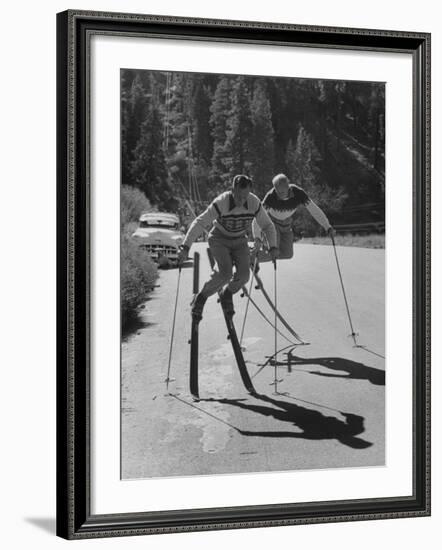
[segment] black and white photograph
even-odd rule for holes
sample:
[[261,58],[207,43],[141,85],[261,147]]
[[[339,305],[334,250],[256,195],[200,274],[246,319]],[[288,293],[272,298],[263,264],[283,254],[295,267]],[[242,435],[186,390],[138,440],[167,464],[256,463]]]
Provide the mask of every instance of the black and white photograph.
[[379,467],[385,465],[385,395],[388,367],[385,360],[385,233],[386,160],[385,143],[385,82],[315,79],[253,75],[156,71],[126,68],[120,69],[121,171],[120,214],[121,361],[121,480],[307,470]]

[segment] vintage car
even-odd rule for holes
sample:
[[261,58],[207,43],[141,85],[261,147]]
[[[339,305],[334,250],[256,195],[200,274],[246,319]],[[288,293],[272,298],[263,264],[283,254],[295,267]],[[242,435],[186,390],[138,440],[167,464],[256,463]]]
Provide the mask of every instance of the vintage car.
[[172,213],[158,212],[142,213],[139,219],[139,226],[132,236],[139,246],[148,252],[154,261],[161,267],[169,267],[177,264],[177,259],[179,247],[182,243],[185,235],[180,228],[180,222],[178,216]]

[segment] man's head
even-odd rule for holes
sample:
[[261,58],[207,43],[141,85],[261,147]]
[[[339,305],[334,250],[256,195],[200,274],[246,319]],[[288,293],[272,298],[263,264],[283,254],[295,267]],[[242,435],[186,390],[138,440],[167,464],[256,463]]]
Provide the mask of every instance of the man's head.
[[238,206],[242,205],[247,199],[252,187],[252,179],[245,175],[237,175],[233,177],[232,187],[232,191],[235,201]]
[[275,176],[272,181],[274,187],[277,194],[280,199],[287,199],[289,194],[289,181],[286,175],[281,173]]

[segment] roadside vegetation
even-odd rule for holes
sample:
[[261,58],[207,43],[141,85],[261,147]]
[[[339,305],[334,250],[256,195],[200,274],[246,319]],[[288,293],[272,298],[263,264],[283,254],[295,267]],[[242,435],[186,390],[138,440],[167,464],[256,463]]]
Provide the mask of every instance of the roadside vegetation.
[[156,266],[147,253],[139,248],[130,237],[137,226],[138,219],[141,213],[152,209],[150,202],[140,190],[126,186],[122,186],[121,197],[121,305],[122,327],[123,331],[137,319],[140,305],[144,303],[154,286],[158,275]]
[[[367,235],[339,234],[335,236],[335,242],[337,246],[347,246],[378,249],[385,249],[385,234],[377,234],[373,233]],[[316,237],[306,237],[299,240],[297,244],[312,244],[331,245],[331,239],[327,236],[320,236]]]

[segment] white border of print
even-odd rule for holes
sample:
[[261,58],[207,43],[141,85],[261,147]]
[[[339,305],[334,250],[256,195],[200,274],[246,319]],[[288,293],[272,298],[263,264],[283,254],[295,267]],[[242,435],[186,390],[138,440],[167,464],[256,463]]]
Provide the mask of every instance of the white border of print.
[[[91,512],[95,514],[319,501],[404,496],[412,494],[412,66],[411,55],[337,50],[119,37],[93,36],[91,43],[91,168],[92,271],[91,304],[92,323],[91,344]],[[388,367],[386,431],[386,467],[324,470],[120,481],[120,324],[119,260],[120,132],[120,68],[248,74],[374,81],[386,82],[387,261],[386,266],[386,363]]]

